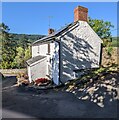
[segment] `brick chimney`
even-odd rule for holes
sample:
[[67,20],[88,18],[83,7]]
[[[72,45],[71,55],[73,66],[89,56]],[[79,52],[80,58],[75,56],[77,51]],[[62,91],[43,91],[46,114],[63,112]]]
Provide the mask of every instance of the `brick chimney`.
[[88,21],[88,9],[84,7],[80,6],[79,6],[75,8],[74,11],[74,22],[81,20],[82,21]]
[[[55,30],[51,28],[49,28],[48,31],[48,35],[52,34]],[[50,55],[50,51],[51,47],[50,49],[50,43],[46,44],[48,45],[48,49],[47,52],[48,50],[48,55]]]
[[51,28],[48,29],[48,34],[52,34],[55,30]]

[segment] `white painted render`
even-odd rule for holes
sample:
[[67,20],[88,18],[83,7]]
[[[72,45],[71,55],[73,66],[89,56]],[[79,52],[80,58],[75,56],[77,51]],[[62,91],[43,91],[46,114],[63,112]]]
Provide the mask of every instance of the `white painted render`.
[[29,66],[27,66],[28,73],[29,79],[30,84],[32,82],[31,75],[31,67]]
[[52,58],[52,63],[51,61],[52,67],[52,77],[53,81],[57,86],[59,83],[59,45],[56,41],[55,43],[54,52]]
[[28,69],[29,73],[28,71],[29,75],[28,73],[29,77],[29,80],[30,82],[39,78],[48,78],[46,77],[47,73],[47,58],[43,58],[45,59],[42,59],[36,63],[35,63],[30,66],[28,66]]
[[48,52],[48,45],[46,44],[35,44],[37,45],[33,45],[32,48],[32,57],[38,56],[39,55],[46,56],[46,55]]
[[[48,43],[43,44],[38,43],[32,46],[32,57],[39,56],[37,55],[47,56],[48,53]],[[54,51],[54,49],[55,43],[53,42],[51,43],[49,43],[50,45],[50,55],[52,55]]]
[[[59,72],[58,73],[59,68],[58,66],[59,60],[58,62],[59,56],[59,52],[58,43],[56,42],[50,42],[52,43],[47,43],[41,44],[39,43],[32,46],[32,57],[38,56],[39,55],[46,56],[46,61],[38,63],[40,62],[38,61],[32,64],[30,68],[32,72],[31,73],[32,78],[31,79],[33,80],[37,78],[43,76],[41,77],[46,77],[47,74],[51,80],[52,79],[56,84],[58,84]],[[40,64],[45,64],[41,66],[43,66],[42,69],[44,71],[45,70],[44,74],[45,73],[44,75],[43,72],[38,73],[36,72],[39,71],[41,68],[42,67],[38,68],[38,67],[42,65]],[[50,44],[50,52],[48,55],[48,44]],[[29,76],[30,76],[30,72],[29,72]],[[40,74],[42,73],[43,75]],[[44,70],[43,69],[44,66]],[[29,71],[29,68],[28,70]],[[40,75],[37,75],[38,74]]]
[[[55,42],[43,43],[41,44],[40,42],[32,46],[32,57],[34,57],[40,55],[46,56],[46,59],[43,61],[31,67],[28,71],[32,71],[28,73],[31,74],[31,78],[32,80],[37,78],[40,77],[46,77],[46,75],[50,75],[49,76],[54,82],[54,83],[58,85],[59,83],[59,78],[61,78],[61,81],[65,83],[67,81],[75,78],[76,74],[74,71],[75,70],[90,68],[95,68],[99,67],[100,59],[101,45],[102,41],[98,36],[88,24],[88,23],[83,21],[79,21],[78,23],[56,38],[58,40],[59,38],[60,45],[60,49],[58,43],[54,41]],[[50,44],[50,54],[48,54],[48,44]],[[60,77],[59,74],[59,66],[60,68]],[[42,74],[39,74],[39,70],[40,72]],[[60,50],[60,54],[59,56],[59,52]],[[60,62],[59,60],[60,57]]]
[[99,67],[100,59],[101,42],[102,42],[101,40],[88,24],[88,23],[83,21],[79,21],[79,25],[74,29],[73,30],[69,30],[65,35],[61,37],[61,42],[62,46],[61,50],[62,68],[62,74],[61,78],[62,82],[67,82],[65,81],[70,80],[74,78],[74,70],[90,68],[94,68]]

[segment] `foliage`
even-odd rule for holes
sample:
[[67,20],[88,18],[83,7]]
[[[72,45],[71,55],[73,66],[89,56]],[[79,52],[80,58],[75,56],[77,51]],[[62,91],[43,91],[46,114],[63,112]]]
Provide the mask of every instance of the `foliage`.
[[98,37],[99,35],[101,39],[105,39],[109,38],[107,39],[111,38],[111,33],[110,29],[114,27],[111,23],[111,22],[106,21],[106,22],[102,20],[95,19],[91,19],[89,16],[89,21],[88,22],[89,24],[98,35]]
[[[38,39],[39,39],[45,36],[43,35],[35,35],[17,34],[9,33],[9,27],[3,23],[1,23],[0,26],[0,58],[1,63],[0,64],[0,68],[6,69],[11,68],[22,68],[26,66],[25,63],[25,61],[29,59],[31,56],[31,43]],[[111,38],[111,34],[110,29],[113,27],[110,22],[105,22],[102,20],[93,19],[89,18],[89,23],[90,25],[94,30],[103,40],[104,42],[105,40],[107,41],[106,45],[107,47],[108,42],[107,40]],[[109,45],[107,50],[110,55],[112,50],[111,45],[111,44]],[[1,59],[2,57],[2,61]]]
[[17,45],[18,44],[21,42],[22,42],[22,38],[25,38],[26,39],[31,43],[37,40],[43,38],[41,37],[45,37],[45,35],[39,35],[25,34],[19,34],[9,33],[14,37],[12,38],[16,41],[18,41]]
[[1,30],[0,34],[1,38],[0,36],[0,42],[2,46],[1,50],[3,51],[1,51],[2,61],[0,65],[1,68],[11,68],[11,64],[13,61],[16,54],[16,45],[15,47],[16,41],[13,40],[11,35],[8,33],[10,29],[8,28],[10,27],[6,26],[3,22],[1,25],[0,23],[0,30]]
[[119,47],[119,37],[112,37],[111,46],[114,47]]
[[110,57],[112,54],[113,47],[111,46],[107,46],[107,47],[106,51],[107,49],[107,53]]
[[16,67],[21,68],[19,67],[24,67],[24,49],[21,47],[19,47],[15,50],[17,50],[17,55],[15,56],[14,63],[15,66],[11,66],[13,67]]
[[2,60],[1,58],[0,68],[4,69],[15,68],[20,68],[25,67],[25,61],[29,59],[31,56],[31,52],[30,47],[29,47],[31,43],[30,39],[27,39],[26,35],[24,34],[21,35],[21,39],[20,37],[19,40],[14,39],[14,35],[9,33],[9,29],[10,30],[8,26],[3,23],[1,23],[0,26],[0,53]]
[[31,46],[28,46],[27,50],[26,48],[24,55],[25,53],[24,58],[25,61],[31,58]]
[[17,54],[15,58],[13,63],[12,64],[12,68],[22,68],[26,67],[26,63],[25,65],[26,60],[28,60],[31,56],[31,50],[30,45],[27,49],[26,48],[24,52],[24,48],[20,47],[17,48]]
[[22,47],[24,50],[29,46],[31,42],[26,38],[25,34],[24,33],[22,36],[21,34],[21,38],[18,42],[18,46]]

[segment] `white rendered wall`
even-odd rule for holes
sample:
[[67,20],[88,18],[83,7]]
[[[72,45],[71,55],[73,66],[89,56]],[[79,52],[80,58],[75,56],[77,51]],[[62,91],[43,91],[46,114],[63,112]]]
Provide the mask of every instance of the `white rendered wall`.
[[79,21],[79,25],[74,29],[65,34],[61,39],[62,43],[61,41],[62,47],[61,52],[62,52],[61,56],[62,60],[62,81],[65,82],[68,80],[72,79],[74,78],[74,74],[73,70],[83,69],[88,68],[94,68],[99,67],[100,58],[101,42],[102,42],[101,40],[88,24],[88,23],[83,21]]
[[40,55],[46,56],[46,55],[48,52],[48,45],[46,44],[35,44],[37,45],[33,45],[32,48],[32,57],[34,57]]
[[33,65],[30,66],[30,70],[31,74],[30,72],[31,76],[31,81],[35,80],[39,78],[48,78],[46,77],[47,73],[47,58],[46,58],[42,59],[42,60],[38,62],[33,64]]

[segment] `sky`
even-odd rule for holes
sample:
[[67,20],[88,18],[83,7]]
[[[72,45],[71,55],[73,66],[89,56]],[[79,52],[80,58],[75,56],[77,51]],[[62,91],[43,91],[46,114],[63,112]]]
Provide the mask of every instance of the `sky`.
[[52,28],[56,30],[59,29],[69,23],[73,22],[74,18],[74,8],[80,5],[88,8],[89,11],[87,15],[94,19],[100,19],[105,21],[109,21],[115,26],[111,31],[113,36],[116,36],[117,34],[117,3],[115,2],[2,2],[2,22],[9,26],[10,30],[11,33],[26,34],[37,34],[46,35],[48,34],[49,22],[50,24],[50,28]]

